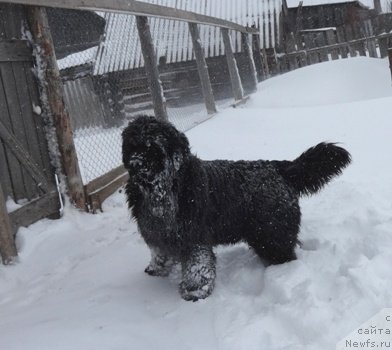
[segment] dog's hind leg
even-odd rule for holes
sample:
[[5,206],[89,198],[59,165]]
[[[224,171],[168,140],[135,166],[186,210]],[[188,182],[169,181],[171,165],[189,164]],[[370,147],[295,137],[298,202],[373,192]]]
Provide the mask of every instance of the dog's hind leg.
[[171,257],[168,256],[164,254],[158,249],[154,247],[150,247],[151,255],[151,260],[148,266],[146,267],[145,272],[150,275],[153,276],[159,276],[164,277],[169,275],[174,264],[175,264],[175,260]]
[[182,263],[182,281],[179,288],[182,298],[186,300],[196,301],[199,299],[203,299],[207,297],[212,293],[214,286],[216,274],[216,259],[211,246],[198,246],[193,248],[189,255],[187,257]]
[[270,227],[268,228],[264,228],[263,232],[259,232],[256,237],[247,240],[249,245],[253,248],[256,253],[261,259],[266,261],[271,264],[279,264],[291,261],[296,259],[295,249],[298,243],[297,236],[297,228],[293,228],[290,230],[280,231],[279,228],[274,228]]

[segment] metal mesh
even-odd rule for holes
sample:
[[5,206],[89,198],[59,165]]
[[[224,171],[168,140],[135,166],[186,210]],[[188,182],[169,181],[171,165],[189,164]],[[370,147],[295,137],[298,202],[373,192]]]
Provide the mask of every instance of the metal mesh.
[[[85,184],[121,165],[121,131],[133,117],[139,114],[153,115],[153,105],[145,71],[135,16],[126,14],[82,11],[76,17],[65,10],[57,10],[52,17],[51,29],[58,58],[58,64],[63,81],[66,107],[69,111],[74,132],[75,143],[83,180]],[[169,120],[181,130],[185,131],[209,118],[205,106],[188,26],[185,22],[155,18],[149,18],[149,23],[165,97]],[[200,39],[205,51],[205,57],[217,57],[223,54],[223,45],[220,39],[219,28],[200,25]],[[213,75],[211,79],[214,87],[214,95],[225,103],[227,83],[218,82],[222,77]],[[80,28],[81,38],[70,38],[68,32],[69,27]],[[234,50],[240,50],[239,40],[234,40]],[[62,16],[61,21],[62,25],[58,26],[59,16]],[[220,65],[218,61],[210,64]],[[89,25],[84,25],[88,19]],[[233,35],[233,39],[239,38]]]

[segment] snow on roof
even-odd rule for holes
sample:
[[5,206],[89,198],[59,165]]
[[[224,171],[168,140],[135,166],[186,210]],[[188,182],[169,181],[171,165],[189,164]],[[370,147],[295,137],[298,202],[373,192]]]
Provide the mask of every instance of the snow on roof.
[[98,46],[94,46],[94,47],[69,55],[57,61],[59,69],[65,69],[67,68],[94,62],[97,52]]
[[[281,11],[281,0],[143,0],[146,2],[194,12],[224,19],[246,26],[256,25],[260,30],[261,43],[263,47],[274,47],[279,35],[279,15]],[[97,58],[94,73],[99,74],[136,68],[144,66],[135,20],[135,16],[131,15],[111,13],[105,13],[106,27],[105,39],[98,48]],[[192,60],[193,54],[191,39],[186,22],[177,21],[158,18],[150,18],[149,22],[156,51],[158,57],[165,56],[167,63],[171,63]],[[213,57],[223,54],[224,49],[221,40],[219,27],[200,25],[200,34],[206,57]],[[241,51],[241,33],[233,33],[232,36],[235,52]]]

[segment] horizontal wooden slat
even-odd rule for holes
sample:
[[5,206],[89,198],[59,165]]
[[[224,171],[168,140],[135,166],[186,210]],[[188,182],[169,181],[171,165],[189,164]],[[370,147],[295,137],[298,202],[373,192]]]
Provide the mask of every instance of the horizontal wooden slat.
[[103,201],[111,195],[124,184],[125,184],[128,179],[128,172],[119,176],[111,181],[88,196],[92,212],[95,213],[99,210],[103,211],[102,210],[102,205]]
[[124,167],[122,165],[101,176],[93,180],[86,185],[84,186],[86,194],[90,195],[106,185],[110,182],[122,175],[126,174],[127,173]]
[[20,208],[8,214],[10,218],[14,234],[15,235],[17,231],[20,227],[26,227],[42,219],[54,214],[59,213],[60,204],[59,199],[59,195],[57,191],[53,191],[45,195],[32,201]]
[[113,12],[119,12],[137,15],[150,16],[189,22],[215,26],[234,30],[245,33],[258,33],[258,29],[247,27],[245,27],[233,22],[213,17],[168,7],[131,0],[51,0],[0,0],[0,2],[5,2],[17,4],[63,8],[85,10],[97,10]]
[[89,202],[90,208],[93,213],[97,212],[98,210],[102,210],[102,202],[112,194],[128,180],[128,174],[123,166],[118,167],[96,179],[95,179],[85,186],[85,192],[87,196]]
[[28,61],[32,61],[32,50],[27,40],[2,40],[0,43],[0,62],[7,62]]

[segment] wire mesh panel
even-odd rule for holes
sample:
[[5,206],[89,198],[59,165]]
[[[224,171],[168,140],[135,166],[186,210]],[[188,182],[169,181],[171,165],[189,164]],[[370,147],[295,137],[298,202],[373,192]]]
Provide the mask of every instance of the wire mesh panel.
[[[51,15],[61,19],[61,27],[53,20],[51,25],[61,75],[63,81],[66,106],[70,114],[83,182],[86,184],[121,165],[121,131],[136,115],[143,114],[154,115],[154,108],[148,81],[144,67],[144,61],[135,16],[131,14],[102,12],[78,11],[78,16],[71,16],[68,10],[56,9]],[[198,69],[194,55],[188,23],[181,21],[150,17],[148,21],[153,44],[169,120],[181,130],[185,131],[209,118],[204,101]],[[228,70],[219,28],[207,25],[198,25],[201,46],[203,47],[215,99],[226,103],[231,94]],[[231,36],[235,53],[241,54],[241,36],[232,31]],[[187,10],[196,11],[197,2],[190,2]],[[75,39],[69,32],[70,27],[72,32],[82,33],[81,38]]]

